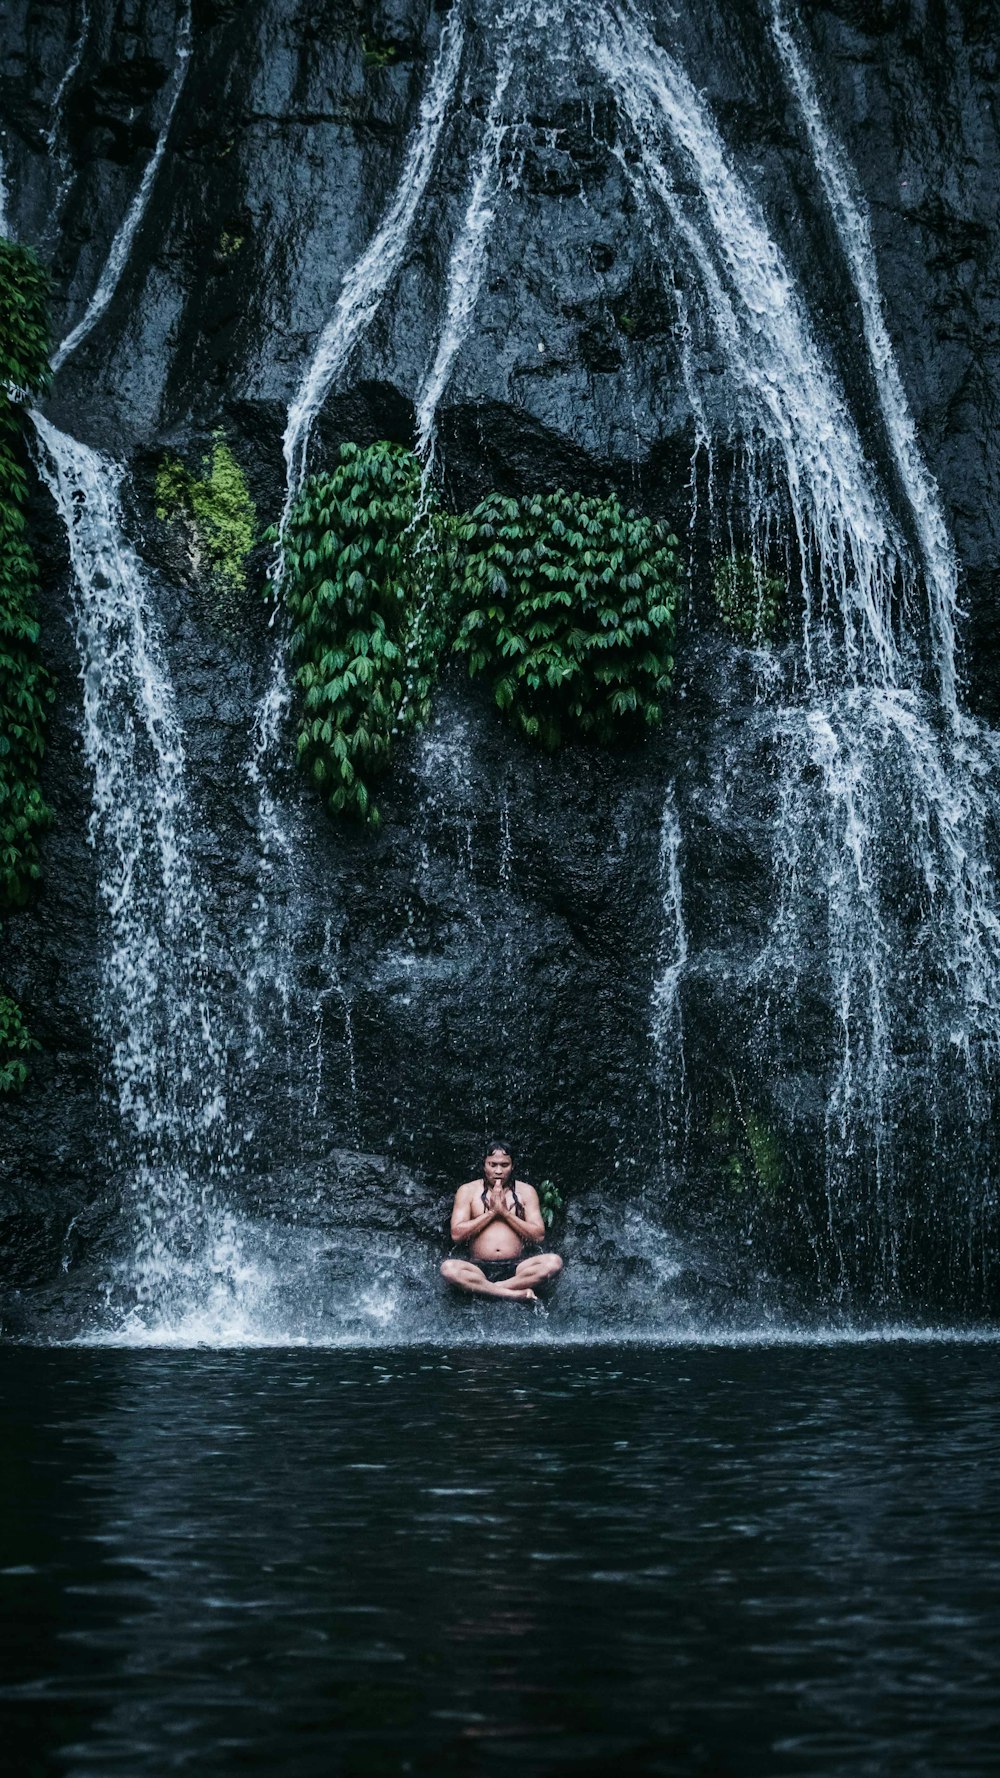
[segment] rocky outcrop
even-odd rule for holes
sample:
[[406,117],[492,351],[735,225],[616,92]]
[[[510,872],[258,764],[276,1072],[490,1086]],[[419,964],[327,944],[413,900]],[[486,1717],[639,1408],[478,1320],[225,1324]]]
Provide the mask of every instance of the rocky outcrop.
[[[674,708],[662,737],[642,751],[538,757],[513,738],[483,696],[449,675],[432,729],[400,751],[378,835],[332,826],[293,779],[277,783],[296,841],[294,882],[263,881],[289,937],[291,1004],[262,1007],[266,1039],[247,1074],[240,980],[263,882],[246,743],[271,653],[262,548],[242,607],[221,613],[153,503],[153,475],[165,448],[195,456],[223,426],[265,520],[281,510],[285,412],[348,269],[373,233],[399,168],[445,15],[426,0],[261,0],[251,8],[198,0],[188,69],[151,199],[108,311],[59,373],[48,408],[57,423],[129,463],[132,534],[154,573],[188,749],[196,865],[208,889],[213,974],[229,1023],[240,1193],[248,1207],[329,1220],[348,1200],[337,1191],[307,1212],[301,1193],[336,1148],[404,1166],[425,1196],[409,1234],[434,1249],[439,1207],[497,1124],[584,1206],[651,1196],[655,1222],[693,1230],[735,1280],[780,1270],[815,1278],[827,1204],[820,1157],[832,1047],[826,1014],[804,997],[793,1028],[752,1029],[746,966],[775,916],[770,856],[775,774],[765,746],[735,792],[732,738],[752,722],[760,691],[751,662],[712,633],[703,591],[710,527],[704,487],[693,521],[693,613]],[[491,488],[613,487],[637,506],[689,522],[694,435],[677,267],[651,244],[630,191],[613,104],[592,69],[556,53],[564,26],[553,16],[514,75],[520,120],[502,149],[503,188],[475,314],[438,415],[438,460],[449,499],[463,506]],[[829,3],[809,8],[804,27],[825,99],[868,202],[892,341],[963,564],[964,658],[972,706],[999,718],[997,425],[996,54],[987,6]],[[10,923],[10,976],[44,1048],[24,1098],[5,1106],[0,1218],[9,1275],[34,1288],[116,1242],[108,1202],[106,1060],[93,1036],[101,943],[63,545],[41,492],[34,522],[45,575],[45,644],[60,690],[45,773],[55,813],[39,904]],[[174,67],[180,3],[95,4],[77,70],[52,113],[83,9],[6,0],[5,155],[16,230],[52,263],[57,335],[79,320],[156,141]],[[851,284],[768,36],[761,6],[651,9],[714,113],[784,252],[891,485]],[[471,8],[461,91],[396,281],[325,404],[315,432],[317,457],[345,438],[413,440],[415,397],[433,354],[445,275],[494,78],[494,7]],[[661,824],[666,785],[685,784],[686,1060],[666,1135],[650,995],[666,942]],[[993,1286],[990,1265],[961,1269],[967,1228],[927,1238],[915,1197],[894,1274],[901,1299],[980,1304]],[[878,1206],[861,1198],[850,1279],[825,1255],[818,1269],[826,1299],[883,1293]],[[365,1227],[373,1194],[359,1188],[344,1214]],[[715,495],[725,510],[728,450],[718,450]]]

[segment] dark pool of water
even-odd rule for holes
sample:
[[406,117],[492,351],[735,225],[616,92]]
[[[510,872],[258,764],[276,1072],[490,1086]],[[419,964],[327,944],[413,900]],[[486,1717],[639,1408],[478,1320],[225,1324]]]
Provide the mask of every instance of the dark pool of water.
[[895,1775],[995,1773],[1000,1682],[1000,1353],[996,1346],[767,1349],[184,1352],[0,1351],[1,1728],[11,1773],[265,1775],[570,1773]]

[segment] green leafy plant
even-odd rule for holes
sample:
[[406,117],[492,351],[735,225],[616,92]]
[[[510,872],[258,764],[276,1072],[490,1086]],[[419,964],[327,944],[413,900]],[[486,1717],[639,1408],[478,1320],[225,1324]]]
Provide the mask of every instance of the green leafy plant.
[[563,1210],[565,1202],[564,1198],[558,1187],[550,1180],[546,1179],[542,1181],[537,1189],[540,1203],[541,1215],[547,1229],[551,1228],[556,1216]]
[[302,703],[297,755],[335,813],[349,813],[375,825],[379,817],[370,792],[388,765],[394,737],[428,719],[431,693],[447,641],[449,551],[446,526],[431,495],[422,495],[420,463],[410,451],[385,441],[366,447],[342,444],[334,472],[309,478],[292,512],[283,539],[282,596],[292,619],[292,651]]
[[672,649],[684,591],[684,575],[676,539],[661,523],[622,509],[616,497],[600,498],[562,491],[517,498],[491,495],[457,523],[456,533],[464,552],[463,616],[455,647],[467,655],[470,675],[492,673],[496,701],[529,739],[553,750],[564,741],[581,735],[606,743],[659,724],[674,665]]
[[30,1034],[20,1008],[9,996],[0,992],[0,1096],[19,1091],[24,1086],[28,1073],[27,1055],[41,1047]]
[[156,476],[155,491],[157,518],[182,522],[187,531],[192,561],[196,571],[205,566],[221,592],[233,595],[242,594],[246,585],[246,563],[257,536],[257,513],[243,473],[221,428],[214,433],[211,448],[201,459],[200,473],[191,470],[176,457],[164,456]]
[[766,575],[750,555],[738,553],[722,558],[714,567],[711,586],[713,599],[724,627],[736,640],[758,647],[779,635],[785,624],[789,590],[784,579]]
[[[37,835],[53,818],[39,786],[47,710],[55,691],[40,658],[37,606],[38,573],[28,539],[26,508],[28,488],[23,440],[24,401],[43,392],[49,377],[48,279],[31,250],[0,239],[0,912],[23,906],[40,874]],[[15,1002],[0,994],[0,1090],[8,1092],[22,1085],[27,1072],[24,1057],[33,1046]]]
[[775,1204],[785,1195],[787,1176],[786,1158],[780,1140],[772,1126],[758,1111],[744,1106],[734,1080],[731,1080],[732,1099],[729,1104],[716,1104],[711,1117],[710,1130],[717,1148],[720,1174],[728,1190],[739,1195],[752,1188],[759,1200]]
[[396,46],[389,42],[384,42],[363,33],[362,40],[362,47],[363,59],[366,67],[383,68],[389,65],[394,61],[396,54]]

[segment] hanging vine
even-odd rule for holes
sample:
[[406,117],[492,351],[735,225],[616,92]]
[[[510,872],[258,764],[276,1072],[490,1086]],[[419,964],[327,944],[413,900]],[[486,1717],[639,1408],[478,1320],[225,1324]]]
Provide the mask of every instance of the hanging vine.
[[380,820],[371,789],[389,765],[394,738],[427,720],[432,692],[448,637],[449,548],[445,523],[431,497],[422,503],[420,462],[401,446],[383,442],[364,448],[343,444],[334,471],[309,478],[285,527],[282,593],[292,621],[292,653],[296,682],[302,694],[297,754],[334,813],[348,813],[374,825]]
[[344,444],[333,472],[310,477],[293,508],[283,539],[282,595],[291,618],[291,651],[302,699],[297,753],[333,811],[377,822],[371,787],[388,766],[394,738],[427,720],[433,688],[449,648],[466,656],[470,675],[490,674],[496,702],[528,739],[551,750],[569,740],[590,738],[604,744],[637,738],[660,722],[674,667],[673,648],[687,583],[677,540],[664,524],[622,508],[619,500],[563,491],[512,498],[492,494],[467,515],[447,517],[423,484],[418,458],[401,446],[383,442],[367,447]]

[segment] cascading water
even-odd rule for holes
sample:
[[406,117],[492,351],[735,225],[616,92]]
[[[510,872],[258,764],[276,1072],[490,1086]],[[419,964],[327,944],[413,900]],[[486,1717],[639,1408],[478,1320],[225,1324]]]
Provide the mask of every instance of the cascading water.
[[312,358],[289,409],[283,441],[286,476],[285,520],[304,478],[312,426],[336,378],[370,324],[398,271],[437,157],[439,144],[456,88],[464,41],[464,30],[460,7],[455,5],[444,24],[434,70],[421,103],[418,119],[405,153],[403,166],[393,196],[369,245],[344,278],[334,311],[321,333]]
[[449,259],[443,319],[434,358],[424,378],[416,402],[417,453],[428,463],[433,453],[436,412],[459,352],[472,325],[501,187],[501,156],[506,130],[503,120],[504,101],[520,48],[520,34],[526,19],[526,6],[521,4],[506,22],[498,50],[496,76],[471,183],[470,192],[463,222]]
[[102,271],[84,314],[58,347],[52,358],[52,370],[56,372],[94,328],[113,298],[140,225],[147,209],[157,175],[165,153],[170,129],[186,76],[191,52],[191,0],[184,0],[178,26],[174,68],[165,115],[152,153],[145,166],[139,186],[125,215],[114,236]]
[[116,464],[61,432],[36,413],[37,465],[65,525],[70,552],[74,629],[81,664],[84,752],[94,785],[89,837],[95,849],[107,937],[103,955],[98,1026],[108,1050],[118,1115],[112,1158],[133,1191],[135,1242],[122,1286],[137,1297],[142,1319],[169,1317],[189,1307],[191,1298],[224,1285],[236,1262],[232,1227],[215,1189],[228,1170],[227,1060],[212,1002],[205,911],[191,859],[192,812],[186,786],[183,738],[146,576],[124,533],[120,496],[123,472]]
[[[706,105],[680,66],[655,42],[635,14],[613,9],[592,28],[591,51],[598,70],[606,77],[633,132],[640,159],[632,177],[642,213],[656,238],[656,205],[663,209],[694,264],[739,403],[737,429],[744,440],[757,441],[783,473],[800,550],[802,585],[807,617],[806,643],[816,672],[842,673],[841,653],[851,678],[895,676],[899,650],[893,626],[892,600],[901,566],[902,545],[867,467],[863,446],[843,396],[820,351],[791,272],[768,233],[761,211],[728,162],[722,140]],[[667,146],[695,176],[699,204],[691,214],[676,191],[663,157]],[[772,534],[773,514],[764,500],[754,515],[757,546],[764,550]],[[829,606],[840,620],[836,636],[826,620]],[[822,603],[814,613],[817,589]]]
[[11,230],[9,214],[9,199],[7,185],[6,169],[2,153],[0,151],[0,238],[11,238]]
[[680,990],[689,951],[684,915],[680,861],[682,837],[673,784],[669,787],[661,820],[658,867],[661,908],[661,932],[657,974],[653,983],[651,1028],[656,1068],[657,1100],[661,1166],[665,1166],[671,1142],[676,1140],[682,1120],[686,1088],[682,1005]]
[[78,22],[68,61],[52,99],[49,125],[45,138],[49,152],[56,160],[60,173],[60,182],[53,207],[51,227],[57,231],[65,200],[72,182],[70,159],[64,138],[66,98],[80,69],[87,44],[91,23],[91,0],[82,0]]
[[[778,761],[774,849],[778,910],[773,932],[749,974],[762,990],[757,1022],[815,992],[815,959],[824,955],[824,991],[832,1031],[825,1127],[827,1231],[819,1265],[831,1288],[849,1290],[854,1259],[870,1234],[881,1288],[889,1298],[898,1284],[904,1222],[898,1195],[912,1051],[921,1054],[931,1096],[967,1092],[971,1057],[990,1063],[997,1053],[1000,947],[992,872],[1000,815],[985,785],[994,748],[956,713],[954,697],[954,558],[882,321],[870,241],[794,43],[777,14],[775,38],[804,112],[820,174],[859,295],[873,374],[929,593],[928,641],[901,626],[913,608],[916,570],[787,266],[766,228],[761,210],[735,171],[704,99],[631,8],[621,6],[588,20],[590,51],[630,126],[637,156],[621,156],[653,239],[685,254],[702,294],[707,331],[721,352],[749,468],[744,500],[747,541],[761,575],[773,567],[777,512],[785,512],[797,539],[803,610],[804,691],[782,672],[745,737],[746,748]],[[924,690],[926,652],[937,667],[939,702]],[[670,172],[670,156],[693,184],[685,189]]]
[[[399,179],[381,222],[365,250],[345,275],[334,310],[321,332],[312,357],[289,407],[283,439],[285,492],[272,580],[279,590],[283,573],[283,541],[291,511],[305,479],[312,427],[337,377],[371,324],[402,263],[417,213],[434,167],[458,79],[465,33],[460,8],[454,7],[442,30],[436,59],[404,157]],[[246,975],[250,1069],[260,1065],[266,1038],[265,995],[276,999],[287,1044],[290,1040],[289,1012],[293,990],[292,929],[296,922],[298,837],[297,786],[277,795],[274,776],[280,771],[279,742],[285,730],[291,698],[284,631],[278,613],[276,639],[266,686],[256,713],[248,774],[256,799],[261,878],[250,939],[251,958]]]
[[955,613],[957,593],[957,564],[937,489],[925,463],[884,317],[869,223],[852,192],[852,182],[842,153],[829,135],[811,77],[779,2],[775,0],[771,30],[786,74],[803,113],[815,161],[860,304],[866,342],[890,447],[908,505],[922,560],[931,609],[932,634],[943,704],[950,715],[956,708],[955,650]]
[[[775,3],[772,39],[796,99],[864,324],[864,344],[897,482],[883,487],[803,293],[696,85],[629,6],[585,6],[572,22],[589,65],[613,93],[624,126],[616,151],[652,240],[685,278],[677,296],[682,371],[696,431],[691,505],[699,512],[698,458],[709,463],[708,508],[716,507],[715,466],[738,441],[744,483],[727,519],[761,573],[772,572],[786,535],[804,612],[801,643],[774,652],[742,734],[726,742],[747,771],[716,775],[718,807],[752,774],[770,776],[774,914],[766,938],[733,972],[758,1032],[821,999],[827,1226],[816,1252],[830,1291],[852,1288],[852,1247],[877,1240],[886,1290],[906,1264],[901,1124],[926,1083],[932,1114],[946,1125],[958,1101],[981,1123],[1000,1037],[1000,935],[989,863],[997,842],[993,742],[957,709],[954,671],[955,561],[936,488],[925,466],[881,309],[870,231],[792,31]],[[246,1242],[223,1202],[235,1165],[224,1106],[232,1077],[205,948],[212,917],[197,889],[182,741],[146,575],[123,539],[118,467],[39,421],[43,473],[67,526],[75,578],[76,631],[84,664],[86,744],[96,786],[93,825],[109,941],[100,1021],[112,1058],[122,1129],[115,1164],[135,1182],[140,1233],[133,1277],[146,1329],[190,1328],[203,1307],[232,1333],[427,1329],[426,1286],[399,1237],[366,1247],[348,1214],[328,1251],[275,1225],[272,1271],[245,1263]],[[456,906],[450,955],[404,945],[377,965],[441,994],[486,986],[501,1023],[500,1102],[517,1076],[515,1011],[528,979],[513,945],[517,914],[491,898],[518,886],[508,784],[490,805],[467,770],[473,742],[453,718],[427,735],[414,753],[422,858],[415,887],[430,908],[447,878]],[[359,1121],[352,1002],[340,964],[340,914],[311,919],[324,941],[311,1027],[298,1008],[293,944],[315,912],[298,893],[298,799],[275,783],[289,691],[280,647],[258,718],[249,775],[257,798],[262,872],[246,980],[252,1036],[241,1087],[254,1086],[272,1028],[259,999],[273,991],[286,1033],[301,1030],[307,1105],[320,1120],[332,1046],[350,1075],[351,1116]],[[457,99],[468,9],[450,9],[396,185],[372,239],[348,272],[287,412],[282,534],[305,475],[316,416],[403,268]],[[442,295],[437,336],[416,395],[418,443],[430,470],[440,406],[474,327],[505,177],[513,101],[530,25],[565,11],[516,1],[483,39],[496,46]],[[662,808],[658,857],[661,928],[650,1016],[666,1172],[697,1081],[698,977],[713,967],[688,931],[688,790],[680,767]],[[184,7],[161,131],[85,313],[54,356],[61,365],[109,307],[151,197],[188,66],[191,14]],[[50,146],[87,37],[86,4],[54,105]],[[645,1222],[629,1257],[667,1249]],[[721,359],[731,427],[718,424]],[[915,595],[928,593],[926,630]]]

